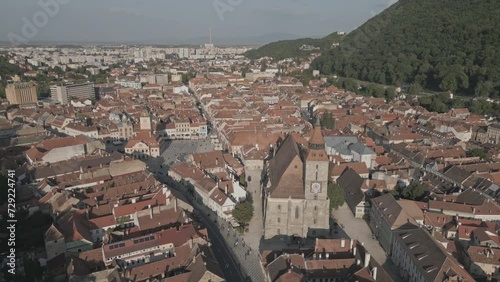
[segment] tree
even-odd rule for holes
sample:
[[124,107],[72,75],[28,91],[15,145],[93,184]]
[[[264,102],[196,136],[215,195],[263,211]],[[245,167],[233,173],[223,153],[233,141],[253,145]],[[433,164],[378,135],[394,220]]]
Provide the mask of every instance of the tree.
[[239,224],[243,226],[248,224],[251,220],[254,212],[252,202],[248,200],[247,200],[237,204],[233,212],[233,216]]
[[479,157],[483,160],[487,160],[488,161],[490,159],[484,151],[479,148],[473,148],[475,149],[471,149],[466,152],[466,156],[469,157]]
[[404,188],[401,194],[401,197],[405,199],[414,200],[420,200],[426,195],[427,191],[425,187],[421,184],[416,181],[412,181],[406,188]]
[[342,88],[348,91],[355,92],[359,91],[358,90],[358,83],[353,79],[345,79],[342,84]]
[[[496,28],[500,18],[498,11],[498,1],[491,0],[481,1],[481,5],[471,5],[470,1],[434,0],[423,0],[419,1],[402,1],[372,18],[344,38],[338,47],[323,53],[311,63],[311,68],[322,70],[327,74],[334,73],[342,77],[350,78],[382,84],[397,85],[412,85],[410,94],[419,95],[420,87],[424,89],[445,91],[449,90],[458,94],[479,97],[497,97],[500,92],[500,63],[497,52],[500,41],[500,30]],[[430,14],[431,10],[436,12]]]
[[392,101],[396,96],[396,88],[394,87],[387,87],[385,91],[384,95],[387,100],[388,101]]
[[420,95],[421,91],[421,87],[420,84],[416,83],[414,83],[410,86],[409,90],[409,94],[411,95],[415,95],[416,96]]
[[260,70],[261,72],[265,72],[268,66],[267,65],[267,60],[263,60],[261,63],[261,67]]
[[337,184],[331,183],[329,183],[328,186],[327,194],[330,200],[330,213],[331,213],[333,209],[337,209],[344,204],[344,192],[342,188]]
[[250,72],[250,68],[247,66],[245,66],[245,67],[241,69],[241,75],[244,79],[246,76],[246,74]]
[[247,185],[245,173],[243,173],[239,178],[239,184],[244,187],[248,186]]
[[335,120],[333,117],[332,113],[328,112],[327,112],[323,114],[320,120],[320,123],[323,128],[330,129],[330,130],[335,128]]
[[429,122],[428,121],[425,125],[425,127],[426,127],[432,130],[435,129],[435,125],[433,123]]

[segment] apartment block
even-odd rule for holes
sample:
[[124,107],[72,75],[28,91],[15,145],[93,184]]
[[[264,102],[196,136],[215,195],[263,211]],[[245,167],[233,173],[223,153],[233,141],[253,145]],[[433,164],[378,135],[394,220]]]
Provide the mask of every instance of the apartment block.
[[26,83],[16,83],[7,85],[6,90],[6,95],[7,99],[11,105],[19,105],[36,103],[38,94],[37,91],[37,85],[33,82],[28,82]]
[[80,84],[71,84],[59,86],[51,86],[51,98],[57,100],[63,105],[68,104],[70,100],[74,98],[79,99],[95,99],[96,97],[95,88],[93,83],[84,83]]

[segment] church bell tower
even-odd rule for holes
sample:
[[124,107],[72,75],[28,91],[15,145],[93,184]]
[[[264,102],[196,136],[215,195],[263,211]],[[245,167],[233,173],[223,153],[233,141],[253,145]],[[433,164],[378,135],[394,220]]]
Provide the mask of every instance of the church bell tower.
[[325,142],[321,130],[321,126],[318,121],[315,126],[311,137],[309,141],[305,161],[305,171],[304,176],[305,198],[313,200],[327,200],[327,191],[329,172],[329,162],[325,147]]

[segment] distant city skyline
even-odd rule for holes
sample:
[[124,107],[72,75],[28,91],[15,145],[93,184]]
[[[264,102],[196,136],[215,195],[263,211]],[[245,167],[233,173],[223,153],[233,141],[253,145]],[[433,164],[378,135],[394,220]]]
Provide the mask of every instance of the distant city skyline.
[[[196,0],[187,1],[141,0],[42,0],[38,1],[19,0],[3,2],[0,12],[0,42],[9,41],[9,34],[22,35],[26,21],[33,23],[35,14],[39,16],[45,12],[40,3],[58,3],[59,7],[37,31],[32,37],[28,38],[30,42],[98,42],[175,44],[186,43],[198,43],[207,37],[211,26],[215,44],[248,43],[252,40],[263,42],[290,38],[308,36],[323,36],[336,31],[351,31],[379,12],[396,2],[396,0],[360,0],[356,1],[344,0],[275,0],[271,1],[259,0]],[[36,19],[44,22],[43,16]]]

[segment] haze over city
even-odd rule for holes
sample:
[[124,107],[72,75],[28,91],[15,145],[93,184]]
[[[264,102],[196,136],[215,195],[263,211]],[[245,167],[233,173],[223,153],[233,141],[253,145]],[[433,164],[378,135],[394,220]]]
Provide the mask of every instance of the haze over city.
[[[395,2],[394,0],[362,0],[358,1],[340,0],[316,0],[312,1],[296,0],[291,1],[285,0],[266,1],[262,0],[242,1],[213,0],[175,1],[149,0],[109,0],[105,1],[91,0],[84,1],[71,0],[60,7],[60,11],[36,35],[30,42],[111,42],[134,43],[165,43],[169,44],[190,43],[198,43],[208,40],[208,28],[212,26],[214,41],[218,39],[224,44],[250,44],[253,38],[257,44],[265,43],[278,39],[289,39],[307,36],[321,37],[337,30],[350,31]],[[4,1],[0,14],[2,25],[0,25],[0,41],[6,41],[9,33],[20,33],[24,23],[22,19],[24,17],[31,20],[33,15],[41,9],[37,1],[19,0],[21,1]]]

